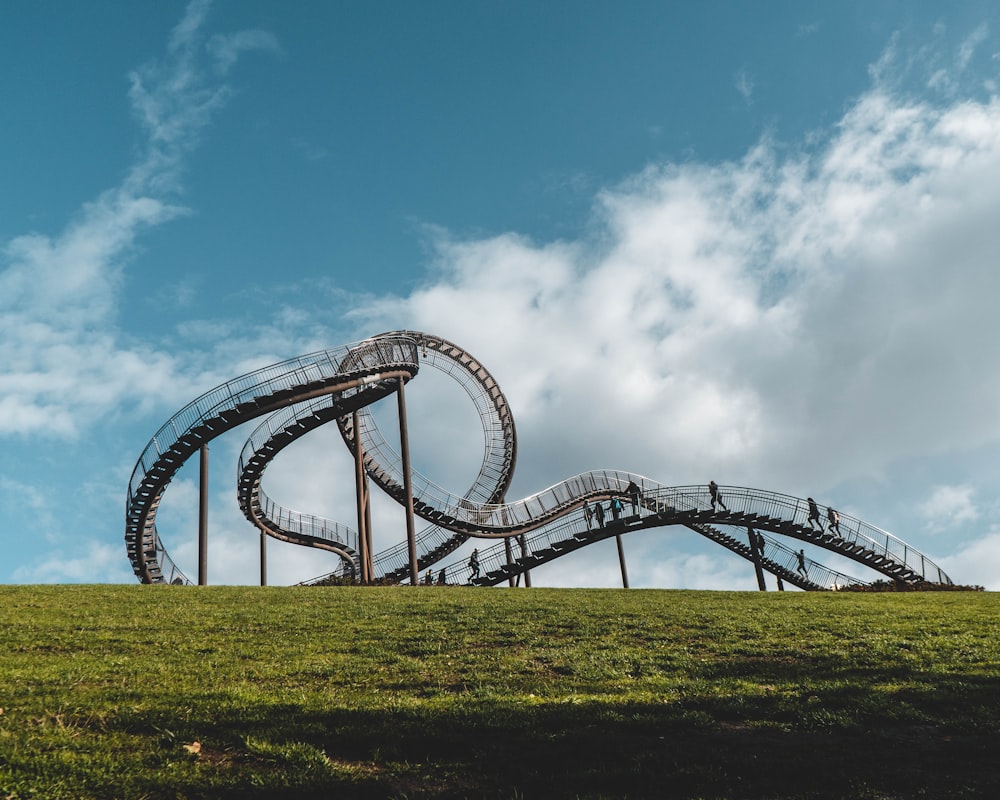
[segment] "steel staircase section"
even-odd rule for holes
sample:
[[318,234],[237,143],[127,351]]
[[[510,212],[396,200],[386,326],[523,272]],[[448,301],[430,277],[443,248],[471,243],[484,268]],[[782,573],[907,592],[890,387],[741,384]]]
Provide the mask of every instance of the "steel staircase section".
[[[244,422],[294,403],[326,395],[339,394],[346,409],[366,405],[394,391],[398,380],[410,380],[418,371],[417,346],[413,338],[384,336],[287,360],[243,375],[206,392],[173,415],[154,435],[141,454],[134,468],[126,497],[125,530],[126,550],[136,574],[143,583],[188,581],[167,554],[155,529],[155,516],[163,491],[184,462],[204,444],[220,434]],[[171,568],[165,575],[160,563]]]
[[[463,497],[465,503],[500,502],[510,483],[516,459],[516,432],[509,406],[495,379],[473,356],[445,339],[420,332],[403,331],[381,336],[408,336],[418,342],[422,366],[435,368],[457,381],[476,406],[482,424],[485,444],[483,460],[478,475]],[[318,425],[339,418],[338,425],[345,443],[353,454],[355,433],[352,415],[345,414],[325,399],[281,410],[266,420],[247,440],[240,457],[238,492],[241,509],[250,521],[270,535],[288,540],[301,536],[299,519],[307,516],[281,507],[269,499],[261,488],[262,475],[267,464],[282,448]],[[404,502],[400,455],[386,441],[367,408],[360,408],[358,416],[367,474],[376,484],[391,491],[397,501]],[[417,535],[418,568],[436,562],[466,541],[467,534],[431,525]],[[375,572],[390,580],[401,580],[409,576],[408,548],[406,541],[374,556]],[[430,481],[413,471],[413,484],[420,486],[430,485]],[[426,519],[433,523],[444,515],[427,508]],[[415,498],[418,515],[425,505]],[[356,542],[357,533],[350,531]]]
[[[479,408],[486,441],[484,460],[472,487],[462,495],[454,494],[413,472],[414,512],[433,524],[421,534],[418,563],[422,569],[450,553],[469,536],[498,539],[516,536],[527,545],[521,561],[535,564],[556,557],[618,532],[681,524],[747,558],[749,547],[726,529],[753,528],[806,542],[842,555],[901,582],[952,582],[932,560],[888,533],[842,513],[837,531],[811,528],[806,501],[786,495],[742,487],[720,487],[725,504],[713,508],[706,485],[669,487],[633,473],[611,470],[584,472],[521,500],[504,502],[516,458],[516,440],[509,408],[494,379],[476,359],[448,341],[410,330],[380,335],[351,346],[295,359],[242,376],[206,394],[173,416],[147,446],[134,470],[126,506],[126,544],[138,576],[145,581],[166,581],[174,571],[155,529],[155,514],[164,488],[181,464],[207,440],[253,417],[280,410],[280,414],[260,427],[241,457],[239,489],[242,507],[268,534],[338,550],[348,562],[356,555],[356,535],[346,528],[276,506],[260,491],[260,476],[279,449],[323,423],[336,419],[345,443],[353,449],[354,436],[362,437],[367,475],[394,499],[403,499],[401,458],[380,434],[366,406],[392,392],[400,380],[414,377],[422,363],[431,364],[456,378]],[[629,506],[626,489],[634,481],[641,489],[639,512],[599,533],[574,530],[567,536],[551,537],[567,524],[581,520],[584,502],[604,502],[617,495]],[[787,560],[793,552],[772,540],[767,569],[802,588],[824,588],[813,578],[792,574]],[[380,554],[377,562],[384,575],[398,578],[409,564],[401,558],[405,543]],[[512,574],[505,559],[482,577]],[[355,432],[351,413],[358,410],[359,429]],[[829,569],[827,576],[854,581]]]
[[[529,570],[586,546],[612,537],[655,526],[657,521],[664,523],[663,518],[632,516],[598,526],[587,527],[582,514],[576,514],[534,532],[527,538],[524,550],[508,562],[505,543],[497,543],[478,553],[482,570],[480,578],[471,581],[473,585],[490,586],[507,581]],[[866,585],[864,581],[829,568],[811,559],[806,559],[807,576],[800,575],[794,568],[797,561],[795,552],[773,537],[763,536],[765,544],[761,567],[786,582],[806,590],[832,590],[852,585]],[[727,532],[702,523],[691,523],[687,527],[752,562],[753,556],[744,531]],[[465,575],[468,571],[466,563],[462,561],[449,564],[442,568],[448,576]]]
[[[420,342],[421,364],[439,370],[457,382],[476,406],[484,437],[484,455],[478,474],[469,489],[459,499],[459,505],[501,504],[509,487],[516,464],[517,440],[513,416],[506,398],[492,374],[472,355],[452,342],[424,332],[400,331],[399,335],[407,335]],[[468,531],[444,527],[437,523],[449,519],[446,514],[424,501],[433,482],[416,472],[411,475],[415,513],[432,524],[417,534],[418,569],[422,570],[456,549],[468,538]],[[399,502],[405,502],[400,455],[384,438],[370,413],[365,409],[359,415],[359,426],[367,474],[383,490]],[[374,571],[385,579],[400,580],[409,577],[408,545],[405,541],[374,555]],[[352,418],[342,417],[338,424],[346,445],[353,453],[355,432]]]

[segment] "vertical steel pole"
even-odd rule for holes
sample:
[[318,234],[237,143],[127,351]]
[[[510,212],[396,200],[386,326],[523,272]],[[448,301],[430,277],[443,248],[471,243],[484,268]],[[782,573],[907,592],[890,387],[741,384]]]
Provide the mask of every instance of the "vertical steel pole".
[[[531,573],[529,568],[524,570],[525,588],[531,588]],[[520,542],[522,557],[526,555],[527,548],[526,545],[525,535],[521,534],[519,538]]]
[[359,549],[359,556],[361,573],[360,577],[361,583],[366,585],[370,583],[367,530],[366,525],[366,502],[367,504],[365,481],[364,456],[359,424],[359,413],[356,409],[353,414],[354,448],[358,529]]
[[366,537],[367,561],[367,569],[370,580],[374,580],[373,546],[372,535],[372,523],[369,484],[367,475],[366,473],[364,482],[365,488],[365,515]]
[[[508,566],[513,564],[513,555],[509,536],[504,538],[506,559]],[[513,573],[511,572],[508,578],[508,583],[509,587],[515,587],[515,579]]]
[[266,535],[263,530],[260,533],[260,584],[262,587],[267,585],[266,543]]
[[401,376],[398,380],[397,396],[401,446],[401,455],[404,485],[406,524],[410,566],[410,577],[412,586],[419,586],[419,572],[416,548],[413,499],[409,449],[404,392],[404,381]]
[[616,540],[622,576],[623,588],[628,589],[629,585],[627,570],[623,547],[622,538],[620,534],[616,534]]
[[199,533],[198,586],[207,585],[208,546],[208,446],[203,444],[200,449],[200,473],[199,496]]
[[756,534],[753,528],[748,526],[747,530],[753,559],[758,586],[760,591],[766,591],[766,586],[761,561],[761,554],[758,548]]

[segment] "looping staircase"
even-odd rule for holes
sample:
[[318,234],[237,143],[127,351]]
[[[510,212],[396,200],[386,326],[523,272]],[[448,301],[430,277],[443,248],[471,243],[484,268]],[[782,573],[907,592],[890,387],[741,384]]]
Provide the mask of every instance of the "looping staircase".
[[[368,407],[418,375],[421,366],[438,369],[457,381],[476,406],[482,424],[485,444],[482,464],[470,487],[459,496],[414,472],[414,513],[431,524],[416,536],[418,570],[438,564],[471,537],[500,540],[480,554],[483,572],[471,582],[492,586],[594,542],[635,530],[683,525],[798,587],[809,590],[828,589],[863,582],[799,555],[784,542],[792,538],[846,557],[896,581],[952,583],[946,574],[927,557],[888,533],[843,514],[837,532],[814,528],[809,523],[806,501],[785,495],[742,487],[720,487],[727,506],[716,509],[705,486],[667,487],[638,474],[611,470],[584,472],[525,498],[506,502],[516,460],[517,441],[511,410],[495,379],[472,355],[445,339],[417,331],[398,331],[279,363],[244,375],[207,392],[171,417],[148,443],[134,468],[126,502],[126,549],[137,576],[144,582],[188,582],[166,551],[155,527],[156,513],[165,488],[186,460],[214,437],[254,418],[265,418],[248,438],[240,455],[236,495],[243,513],[256,527],[275,538],[329,550],[341,556],[343,575],[358,575],[358,534],[347,526],[280,506],[260,486],[267,467],[282,448],[327,422],[336,422],[351,453],[360,436],[365,474],[392,498],[405,503],[402,458],[380,433]],[[402,542],[374,556],[375,573],[390,582],[409,579],[408,542]],[[595,524],[584,519],[584,503],[604,503],[614,497],[621,498],[629,515]],[[763,552],[756,555],[745,532],[766,532]],[[460,562],[444,566],[447,575],[463,575],[465,565]],[[639,495],[628,495],[629,485],[639,486]]]

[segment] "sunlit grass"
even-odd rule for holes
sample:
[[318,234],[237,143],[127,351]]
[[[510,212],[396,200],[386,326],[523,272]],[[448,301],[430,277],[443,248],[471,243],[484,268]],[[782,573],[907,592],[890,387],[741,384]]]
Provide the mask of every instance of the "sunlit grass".
[[489,590],[458,587],[304,588],[84,586],[0,588],[0,798],[362,797],[981,797],[1000,787],[1000,601],[991,593],[835,594],[588,590]]

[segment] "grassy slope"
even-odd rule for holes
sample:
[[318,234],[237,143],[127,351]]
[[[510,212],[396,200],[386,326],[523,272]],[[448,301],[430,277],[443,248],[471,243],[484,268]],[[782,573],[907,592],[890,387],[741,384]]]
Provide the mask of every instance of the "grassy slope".
[[589,590],[490,590],[459,588],[5,587],[0,594],[0,797],[554,797],[826,797],[849,798],[1000,797],[1000,594],[967,593],[889,595]]

